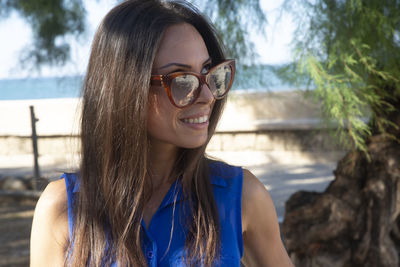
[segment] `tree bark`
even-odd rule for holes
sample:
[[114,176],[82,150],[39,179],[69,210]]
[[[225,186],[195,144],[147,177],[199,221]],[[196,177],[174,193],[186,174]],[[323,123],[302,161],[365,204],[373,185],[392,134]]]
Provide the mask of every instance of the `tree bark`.
[[[335,174],[335,179],[323,193],[300,191],[291,196],[286,205],[286,212],[282,230],[288,252],[295,265],[301,267],[329,267],[333,266],[354,267],[387,267],[400,266],[400,145],[398,141],[386,138],[382,135],[374,135],[368,141],[369,162],[363,153],[355,151],[348,153],[338,164]],[[400,126],[399,108],[396,116],[390,120]],[[390,132],[399,137],[398,129]]]

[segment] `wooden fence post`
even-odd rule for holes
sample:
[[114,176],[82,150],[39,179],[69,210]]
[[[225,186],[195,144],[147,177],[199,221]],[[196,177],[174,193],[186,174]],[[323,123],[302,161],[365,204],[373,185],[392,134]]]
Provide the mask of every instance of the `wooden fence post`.
[[38,159],[39,156],[38,151],[37,139],[36,128],[36,122],[39,120],[35,117],[34,108],[33,106],[30,106],[31,123],[32,131],[32,142],[33,146],[34,164],[34,176],[33,189],[36,190],[38,189],[38,184],[40,177],[40,173]]

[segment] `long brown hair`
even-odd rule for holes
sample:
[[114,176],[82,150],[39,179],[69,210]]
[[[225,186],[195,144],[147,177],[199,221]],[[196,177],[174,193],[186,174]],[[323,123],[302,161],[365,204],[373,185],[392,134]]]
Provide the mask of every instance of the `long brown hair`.
[[[79,176],[80,185],[74,212],[74,229],[66,257],[66,265],[79,266],[94,266],[109,265],[116,260],[120,266],[148,266],[141,248],[141,221],[145,204],[151,194],[151,190],[145,178],[148,174],[148,140],[146,127],[148,94],[152,64],[164,31],[170,26],[182,23],[188,23],[194,26],[203,38],[213,62],[218,63],[225,59],[223,50],[213,27],[196,8],[185,2],[162,2],[154,0],[133,0],[124,2],[112,9],[103,20],[98,29],[94,38],[82,94],[83,102],[81,129],[82,157]],[[204,153],[209,140],[213,134],[224,104],[224,100],[219,100],[215,103],[210,119],[208,142],[196,149],[180,149],[180,154],[175,163],[173,173],[181,175],[184,197],[189,204],[192,214],[185,246],[190,264],[203,264],[208,267],[216,260],[220,243],[218,214],[209,179],[208,166]]]

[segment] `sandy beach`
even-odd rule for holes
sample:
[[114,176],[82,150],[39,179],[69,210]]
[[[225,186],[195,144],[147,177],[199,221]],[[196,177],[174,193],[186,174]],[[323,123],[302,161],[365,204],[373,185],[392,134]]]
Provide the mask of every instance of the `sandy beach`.
[[77,127],[79,119],[79,98],[59,98],[57,99],[44,99],[22,100],[4,100],[0,101],[0,136],[31,136],[31,127],[30,106],[34,106],[35,115],[39,120],[37,123],[37,135],[42,136],[61,135],[78,134],[78,128]]

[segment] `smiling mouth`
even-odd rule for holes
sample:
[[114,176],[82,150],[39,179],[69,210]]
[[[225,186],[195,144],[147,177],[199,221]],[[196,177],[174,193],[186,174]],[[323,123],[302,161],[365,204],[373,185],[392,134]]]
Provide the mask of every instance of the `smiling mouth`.
[[199,124],[204,123],[208,121],[208,116],[206,115],[203,116],[195,118],[189,118],[181,119],[181,121],[183,121],[185,123],[195,124]]

